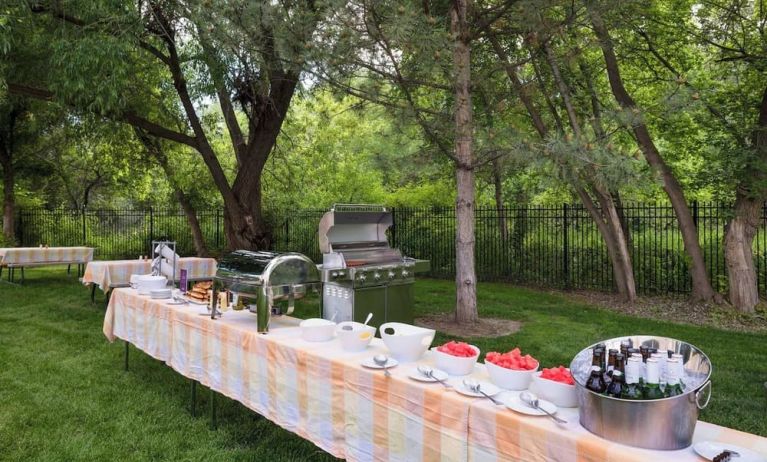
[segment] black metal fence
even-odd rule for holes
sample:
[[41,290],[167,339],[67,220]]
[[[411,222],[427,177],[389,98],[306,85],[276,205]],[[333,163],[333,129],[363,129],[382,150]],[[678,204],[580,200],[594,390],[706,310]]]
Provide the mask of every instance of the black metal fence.
[[[582,206],[565,204],[558,206],[509,207],[501,209],[490,207],[476,209],[476,263],[478,278],[484,281],[502,281],[561,288],[612,290],[613,284],[612,271],[604,244],[592,219]],[[17,239],[20,245],[87,245],[95,247],[98,259],[132,258],[148,253],[151,239],[164,238],[176,240],[180,255],[194,254],[194,247],[185,216],[179,209],[120,210],[58,210],[26,209],[18,212]],[[632,257],[638,291],[645,294],[689,293],[691,286],[688,264],[677,222],[671,207],[665,204],[627,204],[623,208],[630,234]],[[452,207],[394,208],[394,225],[390,231],[391,245],[402,249],[404,255],[431,260],[431,277],[452,278],[455,271],[455,213]],[[723,254],[724,226],[732,211],[728,205],[716,203],[692,203],[691,207],[714,288],[724,291],[727,283]],[[317,261],[321,259],[317,237],[318,224],[324,210],[299,210],[275,222],[273,232],[275,249],[302,252]],[[223,212],[219,210],[201,210],[198,216],[206,243],[213,252],[224,250]],[[767,294],[767,211],[763,210],[762,222],[754,243],[754,255],[759,277],[759,291]]]

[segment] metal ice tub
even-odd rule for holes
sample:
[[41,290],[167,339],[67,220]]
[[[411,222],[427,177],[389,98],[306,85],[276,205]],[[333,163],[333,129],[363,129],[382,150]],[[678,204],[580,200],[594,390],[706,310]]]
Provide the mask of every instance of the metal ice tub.
[[605,344],[608,349],[619,349],[621,340],[631,339],[635,348],[643,345],[662,350],[671,350],[683,356],[686,385],[683,395],[654,400],[628,400],[600,395],[585,388],[591,363],[592,351],[596,344],[592,345],[578,353],[570,365],[576,387],[581,425],[593,433],[610,441],[641,448],[660,450],[676,450],[690,446],[700,410],[707,406],[711,395],[711,383],[710,378],[712,367],[710,360],[700,349],[688,343],[671,338],[647,336],[632,336],[615,338],[599,342]]

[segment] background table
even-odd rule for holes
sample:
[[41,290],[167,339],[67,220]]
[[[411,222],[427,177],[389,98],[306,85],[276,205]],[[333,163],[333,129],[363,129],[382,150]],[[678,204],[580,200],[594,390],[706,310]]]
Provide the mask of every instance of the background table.
[[[151,260],[144,260],[134,259],[132,260],[91,261],[86,266],[82,281],[86,285],[92,284],[91,299],[93,300],[95,288],[97,285],[103,292],[107,293],[113,288],[129,286],[131,274],[148,274],[151,270]],[[176,280],[180,279],[180,269],[186,269],[188,281],[211,279],[216,275],[217,263],[214,258],[185,257],[180,258],[176,274]]]
[[94,249],[87,247],[16,247],[12,248],[0,248],[0,272],[4,266],[9,268],[8,279],[11,283],[13,280],[13,269],[19,267],[22,269],[22,283],[24,276],[23,267],[38,266],[46,266],[64,264],[70,265],[73,264],[78,264],[78,277],[81,272],[81,265],[91,261],[93,258]]
[[[356,461],[380,460],[499,461],[608,461],[702,461],[691,448],[677,451],[654,451],[638,449],[609,442],[590,433],[578,424],[578,409],[561,409],[558,413],[569,421],[566,425],[558,425],[543,417],[528,417],[494,405],[487,400],[465,397],[438,384],[424,384],[408,378],[416,364],[403,364],[392,369],[392,378],[386,378],[381,371],[361,368],[360,361],[387,350],[380,339],[374,339],[366,351],[359,353],[345,353],[337,340],[321,343],[308,343],[300,338],[299,320],[287,317],[275,319],[267,336],[256,333],[256,317],[248,312],[228,312],[215,321],[206,316],[204,307],[193,305],[171,305],[139,295],[132,289],[116,289],[107,308],[103,331],[110,341],[120,338],[162,361],[183,375],[239,402],[281,426],[311,441],[334,456]],[[709,440],[728,441],[767,454],[767,439],[699,421],[693,441]],[[478,364],[474,376],[479,379],[487,379],[484,366]],[[431,363],[430,352],[422,362]]]

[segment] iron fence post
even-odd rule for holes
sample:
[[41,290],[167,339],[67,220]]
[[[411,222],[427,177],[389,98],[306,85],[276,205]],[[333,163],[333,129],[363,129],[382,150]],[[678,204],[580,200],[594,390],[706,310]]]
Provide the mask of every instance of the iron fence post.
[[151,244],[154,239],[154,220],[153,207],[150,206],[149,209],[150,226],[149,229],[149,237],[148,242],[150,249],[149,255],[152,256],[152,253]]
[[285,217],[284,230],[284,236],[285,234],[284,240],[285,246],[285,250],[289,250],[289,231],[290,227],[289,226],[289,221],[290,221],[289,217]]
[[220,225],[220,209],[216,207],[215,224],[215,243],[216,249],[220,249],[220,233],[219,229]]
[[17,231],[17,239],[18,245],[23,246],[24,244],[24,237],[23,233],[24,229],[23,220],[23,211],[20,207],[18,210]]
[[86,244],[86,208],[84,205],[82,208],[82,241],[84,247]]
[[570,277],[569,264],[569,247],[568,224],[568,204],[564,203],[562,211],[563,211],[563,256],[562,258],[564,282],[566,289],[570,289],[571,285]]
[[391,210],[392,218],[391,235],[392,241],[391,245],[394,247],[398,247],[398,244],[396,238],[396,231],[397,225],[396,227],[397,222],[396,217],[396,208],[392,207]]

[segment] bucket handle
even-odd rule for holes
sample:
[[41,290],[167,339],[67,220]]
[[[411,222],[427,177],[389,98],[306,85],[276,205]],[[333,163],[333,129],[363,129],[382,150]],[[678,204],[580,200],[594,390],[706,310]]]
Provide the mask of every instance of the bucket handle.
[[[697,408],[701,410],[705,409],[708,405],[711,397],[712,391],[712,382],[709,380],[695,392],[695,401]],[[705,402],[701,405],[700,401],[700,397],[702,393],[705,388],[708,388],[708,393],[707,393]]]

